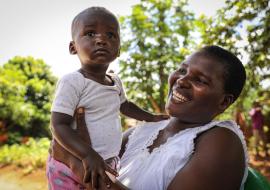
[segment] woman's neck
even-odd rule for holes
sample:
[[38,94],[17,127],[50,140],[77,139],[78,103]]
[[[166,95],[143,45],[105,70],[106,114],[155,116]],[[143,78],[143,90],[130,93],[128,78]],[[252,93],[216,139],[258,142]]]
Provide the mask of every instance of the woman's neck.
[[173,133],[177,133],[182,130],[189,128],[193,128],[204,125],[205,124],[209,122],[190,122],[179,119],[181,118],[171,117],[169,122],[168,127],[165,128],[165,130],[171,131]]

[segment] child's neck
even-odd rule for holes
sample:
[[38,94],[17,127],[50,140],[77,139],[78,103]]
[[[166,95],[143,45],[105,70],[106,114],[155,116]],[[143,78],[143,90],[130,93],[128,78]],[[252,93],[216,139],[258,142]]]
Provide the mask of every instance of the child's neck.
[[106,85],[113,85],[113,81],[106,75],[106,71],[102,72],[100,72],[90,71],[83,68],[79,69],[79,72],[83,74],[84,77],[95,81],[101,84]]

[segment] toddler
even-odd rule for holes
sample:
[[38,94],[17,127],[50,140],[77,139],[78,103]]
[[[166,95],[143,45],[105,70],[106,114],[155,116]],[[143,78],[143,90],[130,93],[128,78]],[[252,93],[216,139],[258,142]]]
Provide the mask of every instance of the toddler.
[[[84,168],[84,172],[83,183],[91,182],[93,188],[97,188],[98,180],[100,177],[106,183],[110,184],[110,180],[104,171],[117,175],[117,167],[119,163],[118,155],[120,150],[122,137],[119,115],[119,111],[123,114],[138,120],[153,121],[158,121],[169,118],[165,115],[154,115],[143,110],[131,102],[127,100],[121,81],[116,74],[107,72],[110,63],[118,57],[120,50],[119,24],[116,17],[109,11],[102,7],[91,7],[79,13],[74,19],[71,26],[72,37],[69,47],[70,54],[76,54],[80,60],[81,68],[77,71],[67,74],[58,81],[54,100],[52,106],[51,127],[54,143],[57,143],[81,161]],[[47,174],[50,189],[85,189],[81,179],[77,176],[63,163],[54,159],[51,154],[48,159],[47,168]],[[75,130],[76,126],[74,120],[74,115],[78,107],[84,107],[86,125],[91,141],[91,143],[79,137]]]

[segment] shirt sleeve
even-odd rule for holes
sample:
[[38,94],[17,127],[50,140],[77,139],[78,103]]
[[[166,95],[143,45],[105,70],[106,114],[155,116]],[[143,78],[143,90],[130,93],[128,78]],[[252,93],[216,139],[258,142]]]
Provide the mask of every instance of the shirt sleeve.
[[[74,112],[80,100],[81,86],[77,84],[83,84],[77,81],[79,80],[70,79],[69,77],[63,77],[63,78],[59,80],[57,84],[56,89],[55,95],[51,110],[53,112],[58,112],[70,115],[71,116],[75,115],[74,114]],[[73,83],[76,81],[76,84]]]

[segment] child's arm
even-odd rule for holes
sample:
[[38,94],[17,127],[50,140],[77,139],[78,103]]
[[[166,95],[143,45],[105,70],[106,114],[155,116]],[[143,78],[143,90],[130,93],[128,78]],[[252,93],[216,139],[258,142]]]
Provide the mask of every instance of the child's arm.
[[85,171],[84,178],[84,182],[88,182],[91,179],[92,186],[96,189],[97,185],[99,175],[105,183],[110,182],[106,174],[105,175],[105,170],[108,171],[114,175],[118,174],[108,166],[107,166],[102,158],[90,145],[90,144],[85,142],[70,126],[74,118],[66,114],[56,112],[52,112],[52,116],[51,120],[52,128],[51,126],[52,132],[54,137],[57,141],[62,146],[69,152],[82,161],[83,166]]
[[164,114],[156,115],[155,115],[144,110],[140,108],[136,105],[133,103],[129,101],[126,101],[122,103],[120,109],[121,113],[127,116],[137,120],[151,122],[155,122],[168,119],[169,117],[169,116]]

